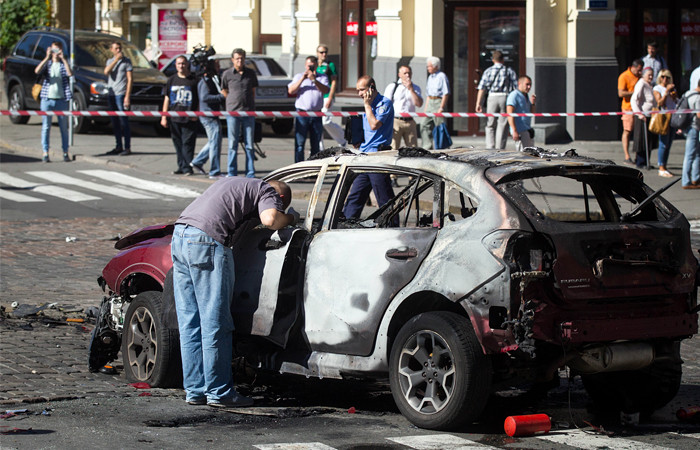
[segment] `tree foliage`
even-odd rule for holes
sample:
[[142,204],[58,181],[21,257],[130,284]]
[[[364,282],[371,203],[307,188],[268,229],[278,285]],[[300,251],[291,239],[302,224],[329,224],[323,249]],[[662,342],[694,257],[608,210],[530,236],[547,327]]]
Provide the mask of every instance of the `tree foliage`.
[[25,32],[35,27],[48,24],[49,18],[49,8],[47,0],[0,0],[0,53],[5,54],[10,51]]

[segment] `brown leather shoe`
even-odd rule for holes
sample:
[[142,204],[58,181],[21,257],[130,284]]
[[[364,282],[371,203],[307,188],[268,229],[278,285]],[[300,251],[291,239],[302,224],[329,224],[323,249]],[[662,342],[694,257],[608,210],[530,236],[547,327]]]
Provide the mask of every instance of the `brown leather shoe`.
[[688,185],[682,186],[683,189],[700,189],[700,184],[692,184]]

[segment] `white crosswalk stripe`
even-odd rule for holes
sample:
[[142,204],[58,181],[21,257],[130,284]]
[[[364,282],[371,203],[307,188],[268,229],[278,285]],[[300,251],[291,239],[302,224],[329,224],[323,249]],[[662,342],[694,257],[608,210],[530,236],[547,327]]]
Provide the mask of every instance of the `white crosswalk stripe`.
[[0,182],[7,185],[14,187],[30,190],[34,192],[61,198],[65,200],[76,202],[99,200],[102,198],[57,186],[45,185],[27,181],[10,175],[0,171]]
[[27,174],[44,179],[50,182],[60,184],[66,184],[78,186],[87,189],[108,194],[127,199],[153,199],[157,197],[129,190],[121,187],[104,185],[99,184],[89,181],[83,180],[60,173],[48,171],[28,171]]
[[670,449],[670,447],[664,447],[627,439],[604,436],[599,434],[585,432],[578,430],[571,430],[564,432],[559,432],[538,436],[537,439],[543,440],[559,444],[564,444],[575,448],[587,450],[589,449],[593,450],[603,448],[613,450],[619,449],[630,450],[657,450]]
[[271,444],[253,445],[260,450],[337,450],[333,447],[331,447],[321,443],[315,442],[310,443],[293,443]]
[[193,198],[198,197],[200,193],[191,189],[153,181],[145,180],[117,172],[104,170],[79,170],[78,172],[115,183],[124,185],[143,190],[181,198]]
[[45,200],[40,198],[33,197],[15,192],[2,189],[0,189],[0,198],[17,202],[45,202]]
[[409,436],[404,437],[386,438],[389,440],[408,447],[418,450],[477,450],[486,449],[491,450],[497,448],[451,435],[447,434],[437,434],[435,435]]

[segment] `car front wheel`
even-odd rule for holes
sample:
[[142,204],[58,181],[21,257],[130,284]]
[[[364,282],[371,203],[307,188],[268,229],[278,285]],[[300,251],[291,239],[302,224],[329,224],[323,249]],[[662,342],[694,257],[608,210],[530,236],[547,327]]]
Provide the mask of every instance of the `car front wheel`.
[[271,122],[271,126],[273,131],[276,135],[286,136],[293,130],[294,126],[294,121],[291,119],[276,119]]
[[133,382],[145,382],[154,387],[174,387],[181,386],[182,378],[178,339],[177,333],[164,326],[162,322],[162,293],[155,291],[147,291],[141,293],[132,301],[127,310],[125,317],[122,339],[122,355],[125,374],[128,381]]
[[[71,124],[72,122],[74,132],[82,134],[88,132],[90,128],[92,120],[88,117],[80,116],[71,116]],[[72,101],[73,105],[73,111],[83,111],[87,109],[86,101],[84,95],[79,91],[74,92]]]
[[420,314],[412,318],[402,327],[393,344],[390,357],[390,382],[392,394],[399,409],[410,422],[422,428],[440,430],[452,429],[474,421],[481,415],[490,394],[491,376],[490,362],[483,352],[469,320],[455,313],[440,311]]
[[[24,96],[20,85],[16,85],[11,88],[9,95],[9,109],[17,111],[24,110],[25,106]],[[29,116],[10,115],[10,119],[13,124],[26,124],[29,120]]]

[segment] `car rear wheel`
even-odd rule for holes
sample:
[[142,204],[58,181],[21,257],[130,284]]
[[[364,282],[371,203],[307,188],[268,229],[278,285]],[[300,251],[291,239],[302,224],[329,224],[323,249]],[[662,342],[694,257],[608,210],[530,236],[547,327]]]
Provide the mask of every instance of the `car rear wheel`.
[[[91,124],[91,120],[89,117],[77,116],[71,116],[71,124],[72,122],[74,132],[83,134],[88,132],[90,128]],[[73,96],[72,103],[73,111],[83,111],[87,109],[85,97],[80,91],[76,91]]]
[[[20,85],[14,85],[11,89],[9,95],[9,109],[17,111],[24,110],[25,108],[24,94]],[[13,124],[26,124],[29,120],[29,116],[23,116],[13,115],[9,117]]]
[[480,344],[468,319],[452,312],[431,312],[416,315],[402,327],[393,344],[390,359],[390,382],[392,394],[399,409],[410,422],[422,428],[441,430],[452,429],[474,421],[481,415],[489,396],[491,383],[491,369],[489,360],[482,352]]
[[640,412],[645,415],[649,415],[670,402],[676,395],[681,385],[682,369],[680,360],[657,362],[644,369],[633,371],[625,371],[587,375],[582,375],[583,384],[593,403],[600,411],[607,413],[621,411],[629,413]]
[[271,126],[274,133],[278,135],[288,135],[292,130],[294,126],[294,121],[291,119],[276,119],[272,121]]
[[162,322],[162,293],[155,291],[147,291],[139,294],[131,303],[126,311],[122,340],[122,355],[125,374],[128,381],[133,382],[145,382],[154,387],[172,387],[181,386],[182,380],[181,363],[177,333],[164,326]]

